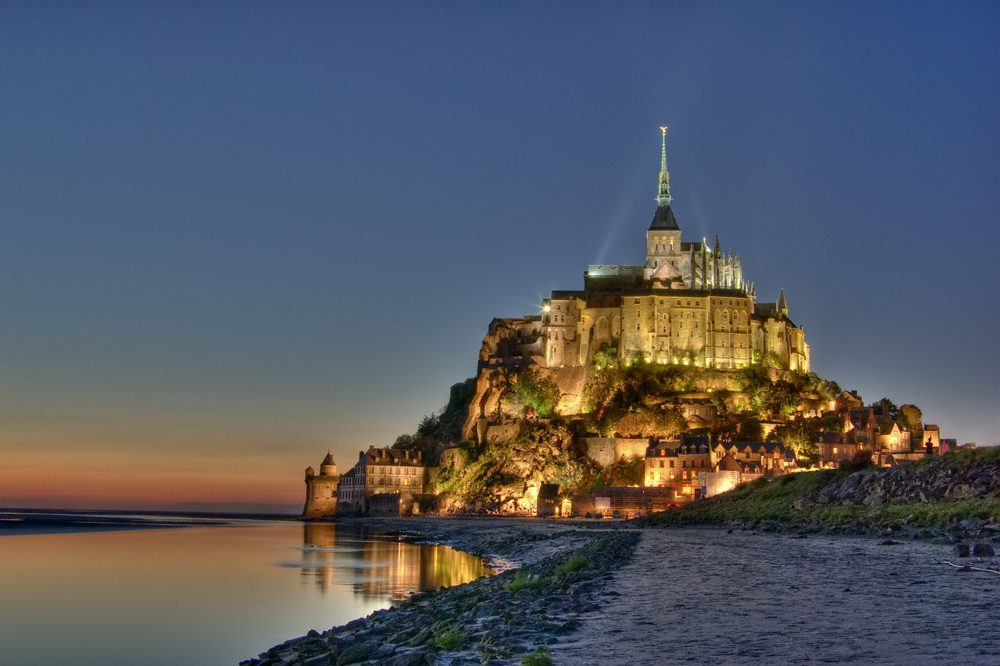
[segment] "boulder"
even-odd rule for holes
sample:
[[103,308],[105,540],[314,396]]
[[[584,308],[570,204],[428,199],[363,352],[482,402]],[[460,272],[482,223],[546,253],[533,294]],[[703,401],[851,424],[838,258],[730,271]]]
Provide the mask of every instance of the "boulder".
[[978,557],[995,557],[995,552],[993,546],[988,543],[975,543],[972,548],[972,555]]

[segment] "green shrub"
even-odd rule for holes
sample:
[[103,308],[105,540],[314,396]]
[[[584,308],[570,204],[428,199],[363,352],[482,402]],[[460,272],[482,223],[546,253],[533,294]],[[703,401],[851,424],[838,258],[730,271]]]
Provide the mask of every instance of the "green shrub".
[[457,628],[449,628],[436,633],[434,637],[434,643],[440,648],[444,650],[452,650],[461,646],[465,641],[465,637],[461,630]]
[[839,466],[839,470],[843,476],[848,476],[859,471],[867,469],[871,469],[875,467],[873,460],[872,453],[864,450],[859,450],[851,458],[840,461]]
[[555,567],[554,572],[555,576],[564,576],[569,573],[579,571],[590,566],[591,560],[582,554],[574,553],[568,557],[561,563]]
[[521,657],[521,663],[525,666],[552,666],[553,662],[550,653],[547,649],[541,648],[532,653],[527,654]]
[[523,589],[536,590],[540,589],[546,586],[546,582],[543,578],[535,576],[523,571],[518,571],[510,582],[504,583],[503,587],[509,593],[514,594]]

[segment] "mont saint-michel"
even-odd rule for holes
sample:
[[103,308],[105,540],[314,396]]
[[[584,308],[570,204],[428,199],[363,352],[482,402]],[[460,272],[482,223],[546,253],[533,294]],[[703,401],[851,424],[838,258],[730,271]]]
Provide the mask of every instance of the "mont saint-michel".
[[499,391],[488,389],[495,371],[534,367],[550,369],[549,375],[564,391],[559,413],[579,411],[585,371],[599,351],[613,351],[608,361],[630,363],[634,361],[706,368],[735,369],[761,363],[765,358],[775,366],[803,373],[809,372],[809,351],[802,328],[792,324],[783,292],[772,302],[758,302],[755,286],[744,277],[739,254],[721,252],[718,235],[711,247],[705,240],[685,242],[673,211],[666,154],[666,131],[663,127],[657,205],[646,235],[646,262],[641,265],[589,265],[585,274],[583,291],[555,291],[542,304],[542,314],[515,319],[496,319],[491,323],[479,359],[479,389],[463,431],[463,437],[472,437],[473,420],[493,413],[501,396]]
[[739,484],[810,469],[855,466],[889,467],[958,449],[956,441],[941,438],[938,425],[923,423],[921,408],[885,398],[866,404],[861,396],[813,373],[803,326],[792,318],[783,290],[761,299],[737,252],[723,251],[719,239],[686,240],[673,210],[667,158],[667,128],[662,126],[655,210],[645,232],[645,262],[632,265],[588,265],[581,290],[553,290],[534,314],[490,321],[478,359],[476,376],[453,386],[447,408],[424,419],[415,433],[401,436],[390,446],[370,446],[342,476],[332,455],[323,460],[319,473],[307,468],[305,516],[482,513],[533,515],[633,517],[726,492]]

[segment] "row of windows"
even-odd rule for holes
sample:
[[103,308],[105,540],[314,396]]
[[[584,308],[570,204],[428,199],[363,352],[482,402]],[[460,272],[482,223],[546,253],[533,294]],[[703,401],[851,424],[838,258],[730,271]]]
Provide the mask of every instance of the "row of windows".
[[[669,462],[669,468],[675,468],[674,460],[665,461],[663,460],[659,460],[659,468],[665,468],[665,462]],[[691,468],[697,467],[706,468],[706,459],[700,459],[700,465],[695,465],[695,461],[691,460]],[[649,467],[655,467],[657,461],[653,460],[648,460],[647,463]],[[682,468],[688,468],[688,460],[682,460]]]
[[[677,306],[684,306],[691,307],[692,305],[692,300],[683,301],[677,298],[676,303]],[[700,301],[694,300],[694,307],[701,307]],[[634,304],[638,305],[641,301],[640,297],[634,299]],[[665,299],[661,298],[659,300],[659,305],[665,305]]]
[[[697,479],[697,471],[688,472],[687,470],[683,470],[681,476],[682,480]],[[651,481],[658,480],[663,481],[665,476],[663,472],[651,472],[649,474],[649,480]],[[677,475],[672,472],[667,475],[668,480],[674,480]]]
[[381,478],[373,479],[372,485],[416,485],[417,481],[415,479],[388,477],[390,478]]
[[408,467],[385,466],[380,469],[373,469],[371,473],[376,474],[397,474],[416,475],[416,468]]

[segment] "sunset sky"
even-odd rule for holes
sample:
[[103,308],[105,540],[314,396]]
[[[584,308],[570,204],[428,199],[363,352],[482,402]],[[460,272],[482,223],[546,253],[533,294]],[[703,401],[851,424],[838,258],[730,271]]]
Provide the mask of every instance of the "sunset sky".
[[673,206],[686,241],[714,237],[735,252],[762,302],[785,292],[793,322],[805,328],[815,372],[865,397],[917,404],[945,436],[982,445],[1000,443],[1000,298],[1000,6],[995,2],[660,2],[611,3],[99,3],[5,3],[0,15],[0,507],[299,509],[304,495],[303,470],[331,451],[344,472],[369,445],[386,446],[446,403],[449,385],[474,375],[478,350],[491,318],[534,314],[551,289],[579,289],[588,263],[641,263],[656,193],[661,125],[667,125]]

